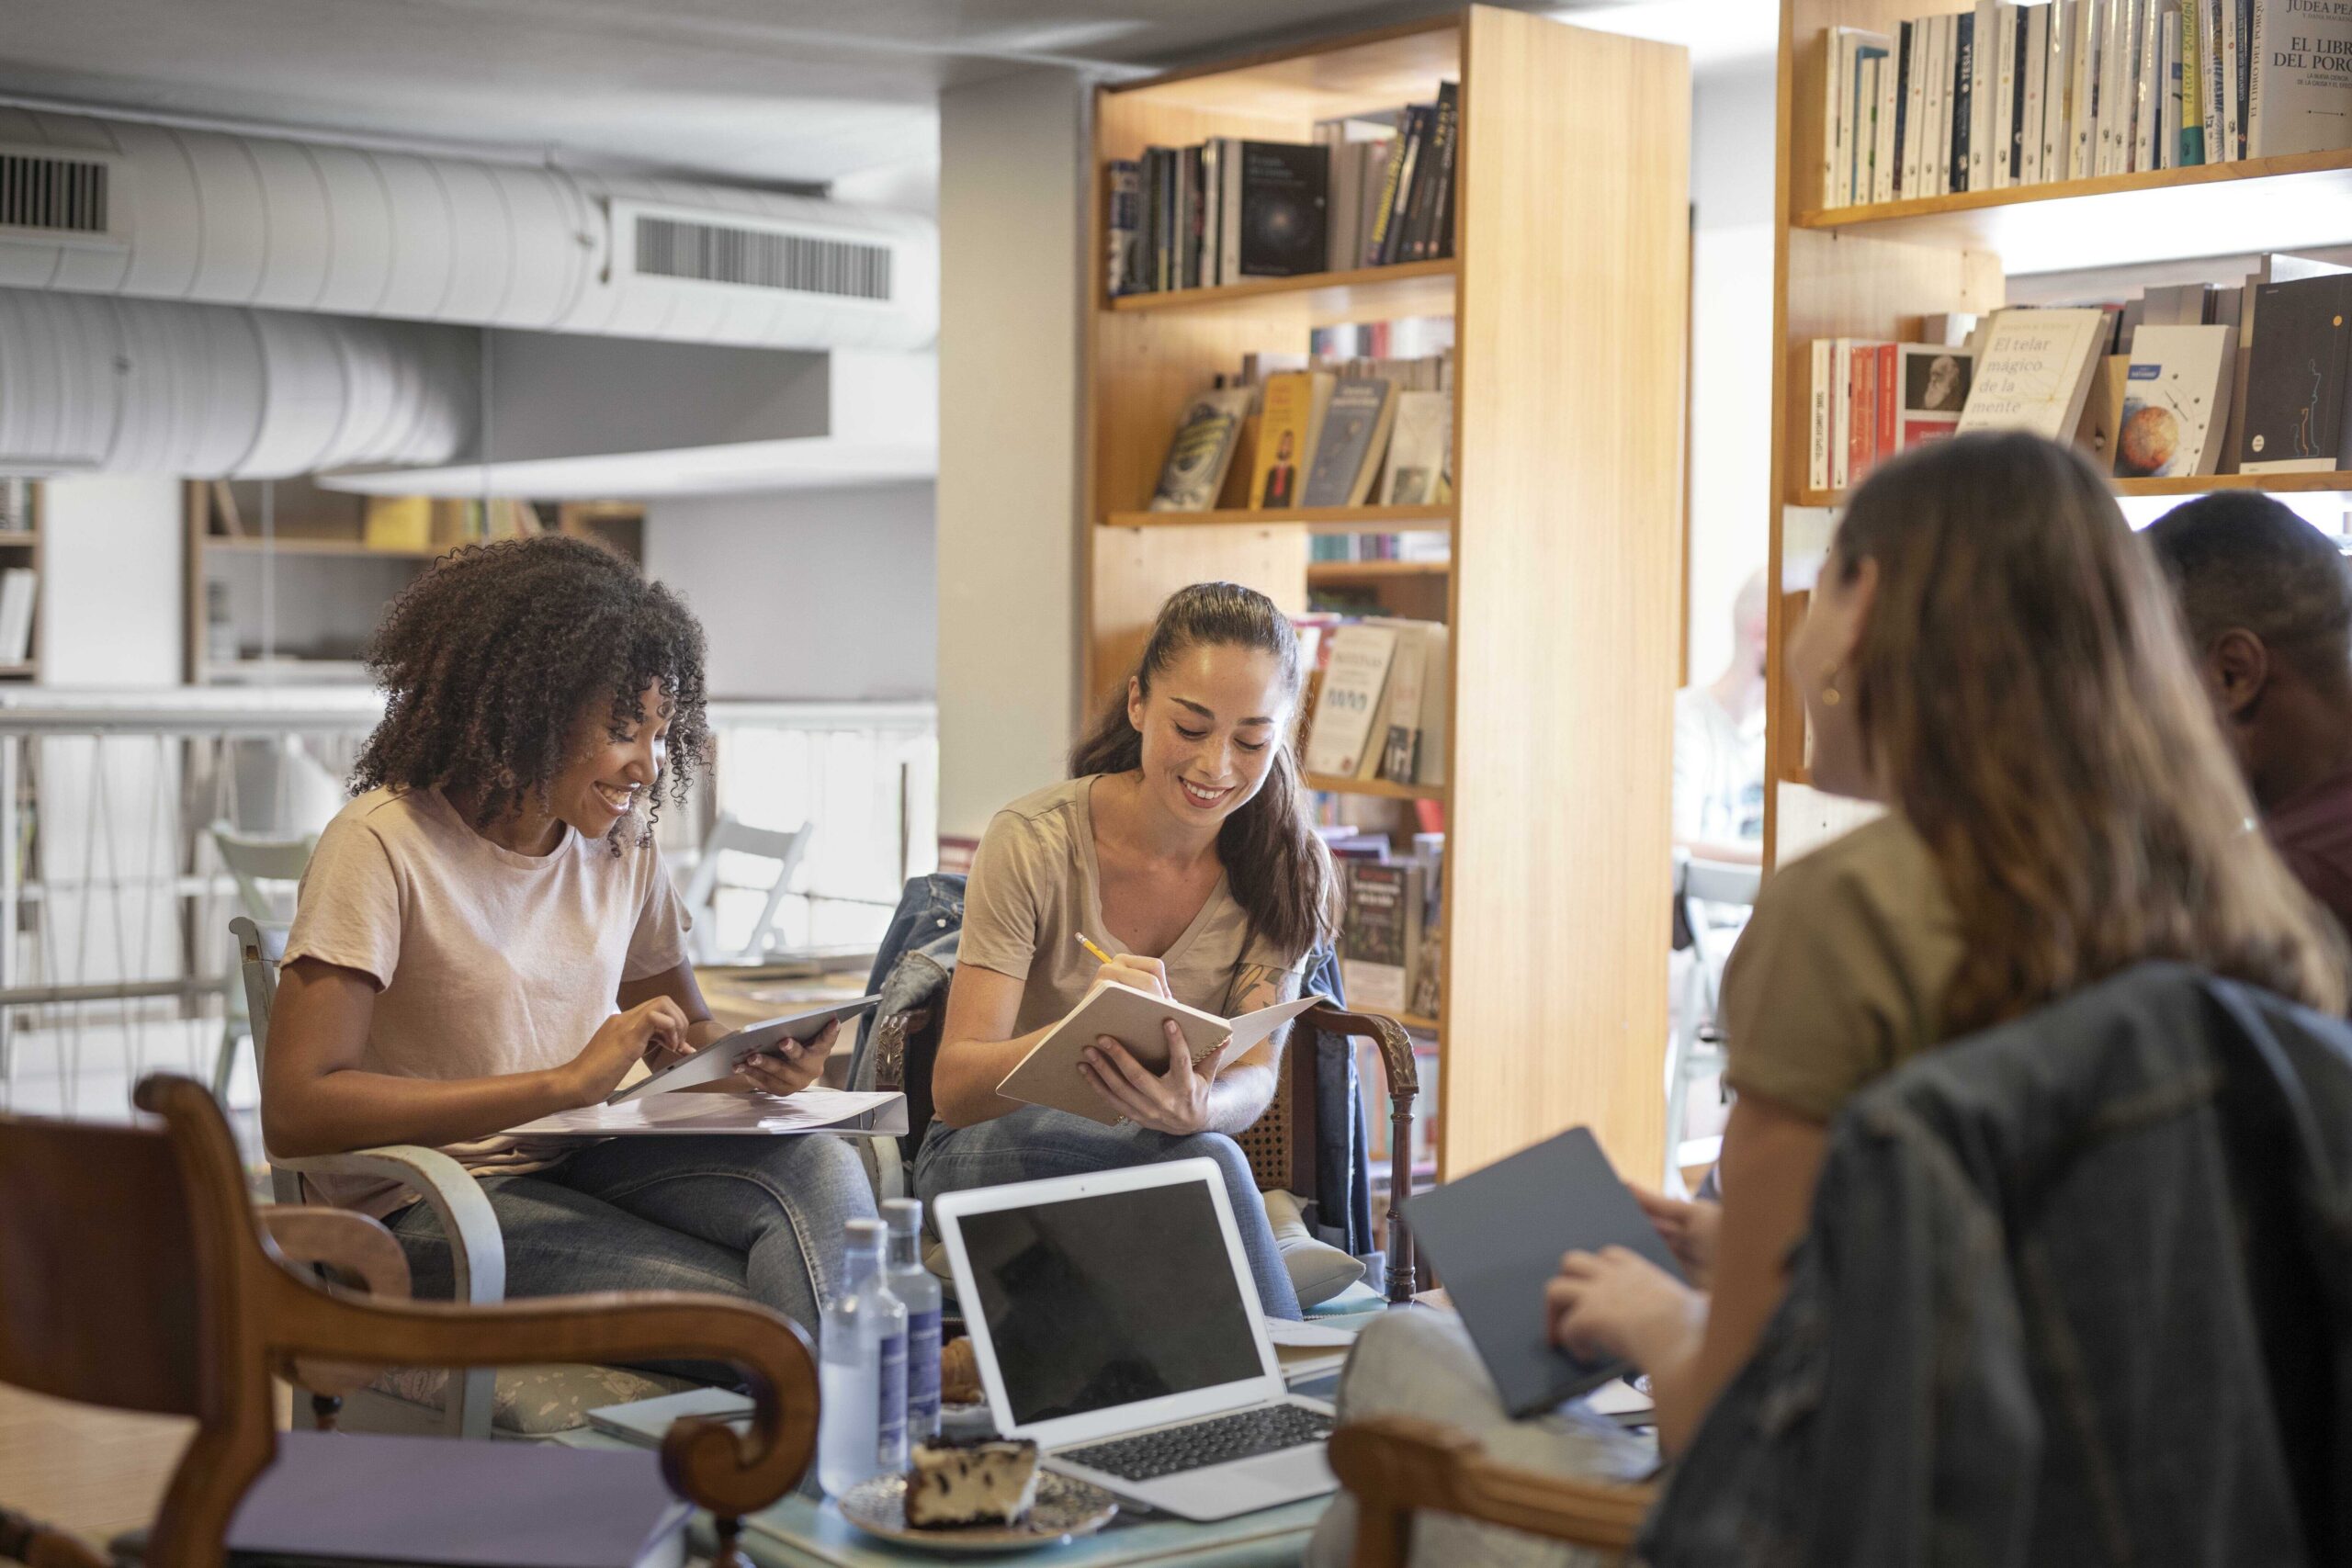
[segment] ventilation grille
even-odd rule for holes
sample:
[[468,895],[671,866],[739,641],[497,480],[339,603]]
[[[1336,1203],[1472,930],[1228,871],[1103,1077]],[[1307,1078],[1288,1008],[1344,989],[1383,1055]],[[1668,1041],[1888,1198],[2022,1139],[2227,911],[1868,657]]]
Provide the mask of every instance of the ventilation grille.
[[0,154],[0,227],[101,236],[108,234],[109,166],[105,163],[9,152]]
[[747,230],[642,215],[637,217],[635,266],[638,274],[885,302],[891,299],[891,249],[886,246],[757,230]]

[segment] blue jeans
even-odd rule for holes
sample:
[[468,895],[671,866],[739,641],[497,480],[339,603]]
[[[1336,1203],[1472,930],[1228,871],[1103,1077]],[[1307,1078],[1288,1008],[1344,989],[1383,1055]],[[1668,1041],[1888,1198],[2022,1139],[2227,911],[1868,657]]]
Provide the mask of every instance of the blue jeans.
[[1134,1126],[1111,1127],[1048,1107],[1030,1106],[969,1127],[954,1128],[936,1121],[930,1126],[918,1156],[915,1175],[918,1193],[928,1205],[944,1193],[1027,1180],[1205,1157],[1218,1164],[1261,1304],[1267,1316],[1297,1320],[1302,1314],[1289,1275],[1273,1238],[1247,1157],[1231,1137],[1215,1132],[1180,1137]]
[[[515,1176],[488,1176],[481,1182],[504,1237],[508,1297],[556,1296],[603,1291],[670,1290],[705,1292],[756,1302],[789,1317],[818,1340],[823,1305],[838,1292],[844,1223],[877,1215],[871,1188],[856,1152],[838,1136],[813,1134],[784,1136],[650,1136],[617,1138],[589,1145],[552,1168]],[[409,1258],[416,1296],[447,1299],[453,1292],[449,1246],[430,1207],[419,1201],[389,1222]]]

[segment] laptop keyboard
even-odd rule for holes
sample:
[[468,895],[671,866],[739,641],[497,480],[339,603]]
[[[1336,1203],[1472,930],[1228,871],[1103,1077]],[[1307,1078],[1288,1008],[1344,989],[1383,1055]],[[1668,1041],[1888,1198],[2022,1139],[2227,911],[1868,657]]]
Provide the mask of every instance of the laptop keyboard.
[[1295,1404],[1276,1404],[1058,1452],[1054,1457],[1131,1482],[1138,1483],[1325,1441],[1334,1428],[1330,1416]]

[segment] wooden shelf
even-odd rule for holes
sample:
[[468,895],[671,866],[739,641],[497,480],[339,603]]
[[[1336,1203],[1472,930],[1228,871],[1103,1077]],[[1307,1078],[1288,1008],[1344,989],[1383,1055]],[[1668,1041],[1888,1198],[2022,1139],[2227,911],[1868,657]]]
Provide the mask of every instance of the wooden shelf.
[[34,661],[21,663],[0,664],[0,679],[18,680],[38,678],[39,665]]
[[1449,793],[1444,785],[1425,786],[1401,784],[1385,780],[1369,780],[1308,773],[1304,776],[1306,786],[1312,790],[1391,799],[1443,801]]
[[1366,561],[1309,561],[1306,577],[1308,587],[1376,586],[1387,582],[1443,578],[1451,574],[1452,561],[1415,561],[1387,559]]
[[[2352,469],[2324,473],[2250,474],[2221,474],[2169,478],[2114,479],[2109,481],[2117,495],[2124,497],[2193,497],[2217,491],[2249,489],[2276,492],[2352,493]],[[1808,507],[1842,507],[1851,491],[1800,489],[1791,498],[1787,504]]]
[[1436,507],[1389,506],[1350,508],[1304,508],[1272,510],[1234,510],[1184,513],[1139,511],[1109,513],[1101,525],[1114,528],[1298,525],[1318,534],[1347,534],[1452,530],[1457,519],[1458,508],[1451,504]]
[[1106,309],[1118,313],[1205,310],[1237,307],[1270,299],[1297,300],[1303,295],[1311,318],[1318,324],[1365,318],[1379,319],[1453,314],[1456,259],[1448,257],[1375,267],[1283,277],[1256,278],[1235,284],[1133,294],[1107,299]]
[[356,557],[404,560],[429,560],[458,547],[455,543],[421,549],[394,549],[376,547],[352,539],[280,536],[268,540],[250,536],[207,536],[203,541],[204,549],[227,553]]
[[1412,1014],[1397,1014],[1396,1020],[1409,1031],[1435,1035],[1440,1032],[1440,1024],[1438,1020]]
[[2352,150],[2339,150],[1931,197],[1888,203],[1797,211],[1788,221],[1792,230],[1998,252],[2011,273],[2070,270],[2201,255],[2308,248],[2352,242],[2345,204],[2352,195]]
[[38,531],[25,530],[0,530],[0,547],[34,547],[40,543],[41,536]]

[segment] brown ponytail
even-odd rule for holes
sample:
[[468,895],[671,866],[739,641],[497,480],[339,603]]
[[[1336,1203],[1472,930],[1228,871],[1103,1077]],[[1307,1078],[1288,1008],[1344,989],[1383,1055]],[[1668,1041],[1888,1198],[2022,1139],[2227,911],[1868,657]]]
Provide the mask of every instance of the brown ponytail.
[[[1280,726],[1272,764],[1261,788],[1222,824],[1216,843],[1231,891],[1248,918],[1252,935],[1263,937],[1294,961],[1319,946],[1335,928],[1336,884],[1327,852],[1305,814],[1291,728]],[[1269,598],[1255,591],[1228,581],[1194,584],[1170,595],[1159,612],[1133,678],[1147,696],[1156,676],[1183,652],[1200,646],[1238,647],[1268,652],[1277,660],[1284,696],[1295,708],[1302,675],[1296,630]],[[1071,777],[1133,772],[1141,766],[1142,738],[1128,717],[1126,684],[1123,682],[1070,756]]]

